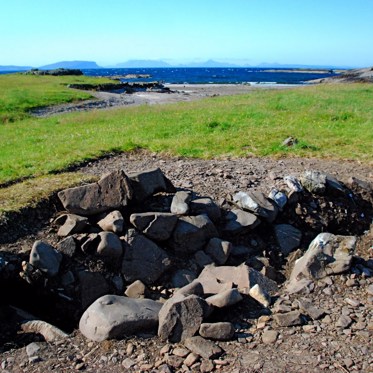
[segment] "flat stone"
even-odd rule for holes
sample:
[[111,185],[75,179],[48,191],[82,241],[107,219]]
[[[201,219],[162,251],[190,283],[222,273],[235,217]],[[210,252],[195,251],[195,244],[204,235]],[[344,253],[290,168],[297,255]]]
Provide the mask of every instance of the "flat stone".
[[304,324],[302,319],[299,311],[290,311],[292,312],[275,314],[274,313],[273,318],[278,325],[284,327],[295,326]]
[[348,316],[344,315],[341,315],[337,321],[335,325],[337,326],[335,327],[341,327],[339,328],[345,329],[349,327],[352,323],[352,319]]
[[218,322],[216,323],[202,323],[199,329],[199,333],[202,337],[215,340],[220,340],[222,341],[231,340],[235,332],[235,329],[232,323],[228,322]]
[[64,255],[65,255],[70,258],[72,258],[75,254],[77,251],[77,246],[75,238],[71,236],[67,237],[61,241],[56,245],[56,249]]
[[262,337],[262,342],[265,344],[274,344],[277,340],[279,334],[277,331],[273,330],[267,330],[263,332]]
[[113,232],[114,233],[119,233],[123,232],[124,228],[124,219],[120,211],[116,210],[111,212],[102,219],[97,223],[99,227],[105,231]]
[[159,310],[161,309],[162,304],[149,299],[134,299],[112,295],[107,295],[98,299],[85,311],[80,320],[79,324],[79,328],[83,335],[89,339],[96,341],[103,341],[103,340],[135,335],[141,332],[151,332],[157,327]]
[[231,306],[241,301],[243,298],[238,289],[234,288],[235,289],[229,289],[215,295],[206,298],[206,302],[211,306],[217,307],[218,308],[222,308]]
[[31,265],[43,272],[48,276],[52,277],[57,275],[59,271],[61,260],[62,262],[62,254],[50,245],[42,241],[36,241],[33,246],[30,254],[29,261]]
[[173,197],[170,209],[171,213],[178,215],[184,215],[188,214],[189,210],[189,204],[191,200],[191,192],[185,191],[179,191]]
[[149,239],[142,235],[130,230],[126,237],[125,252],[122,264],[122,271],[124,278],[127,282],[132,282],[139,279],[147,285],[153,284],[166,270],[170,266],[170,261],[166,252]]
[[318,320],[325,314],[325,310],[319,308],[315,306],[309,301],[305,299],[302,299],[298,301],[299,305],[299,309],[314,320]]
[[130,221],[132,224],[149,238],[156,241],[164,241],[169,239],[178,221],[178,217],[176,215],[169,213],[147,212],[145,213],[139,213],[131,214]]
[[170,246],[177,252],[182,253],[193,253],[203,248],[210,239],[214,237],[218,237],[218,233],[214,225],[207,215],[198,215],[196,216],[186,216],[180,217],[169,242]]
[[175,189],[171,182],[165,176],[159,168],[152,169],[128,174],[134,191],[134,196],[137,201],[142,201],[147,198],[159,192],[169,192],[171,193],[175,191]]
[[207,254],[213,259],[216,264],[221,265],[225,264],[228,258],[233,246],[229,241],[225,241],[219,238],[215,237],[215,238],[210,239],[205,249],[206,254]]
[[237,287],[240,292],[248,292],[250,288],[257,284],[265,291],[270,294],[274,293],[278,291],[278,287],[276,282],[267,278],[257,271],[244,264],[236,267],[232,266],[224,266],[216,267],[212,265],[206,266],[197,279],[203,286],[205,294],[216,294],[231,288],[233,283]]
[[37,356],[38,352],[39,354],[41,349],[42,348],[40,344],[35,342],[32,342],[26,346],[26,352],[28,357]]
[[196,363],[200,358],[201,357],[197,354],[192,352],[191,353],[190,352],[184,361],[184,364],[188,367],[190,367]]
[[182,341],[187,338],[193,336],[199,328],[202,322],[207,306],[206,302],[201,298],[195,295],[184,296],[179,294],[174,296],[166,301],[159,313],[159,319],[158,336],[163,340],[168,340],[173,343]]
[[188,338],[184,341],[184,344],[189,350],[205,359],[212,359],[217,358],[222,355],[223,351],[221,348],[211,341],[205,339],[199,336],[196,336]]
[[247,232],[252,230],[256,228],[260,224],[260,220],[253,214],[239,209],[231,209],[225,217],[225,224],[223,228],[224,231],[231,234],[239,234]]
[[288,224],[279,224],[274,226],[277,241],[280,247],[281,252],[286,256],[295,249],[299,247],[302,237],[302,232],[298,229]]
[[204,295],[203,288],[201,284],[198,280],[195,280],[190,283],[191,284],[186,285],[175,292],[174,296],[181,295],[182,295],[185,297],[189,295],[196,295],[200,297],[201,297]]
[[58,196],[66,210],[71,213],[85,216],[92,215],[111,210],[119,209],[126,206],[133,195],[132,187],[128,178],[124,171],[120,170],[104,175],[98,182],[78,187],[66,189],[58,193]]

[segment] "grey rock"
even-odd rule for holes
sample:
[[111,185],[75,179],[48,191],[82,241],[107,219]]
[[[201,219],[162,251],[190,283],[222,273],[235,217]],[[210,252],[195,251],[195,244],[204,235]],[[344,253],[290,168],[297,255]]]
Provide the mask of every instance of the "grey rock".
[[281,192],[274,188],[274,189],[271,190],[268,197],[269,198],[275,202],[281,211],[282,211],[286,204],[288,199],[285,193]]
[[262,305],[265,307],[269,307],[271,303],[271,298],[269,294],[265,291],[257,284],[256,283],[249,291],[249,295]]
[[185,269],[178,269],[173,275],[171,281],[173,287],[176,288],[181,288],[193,282],[196,278],[196,274],[193,272],[189,270]]
[[199,268],[203,268],[206,266],[214,263],[213,259],[203,251],[201,249],[194,254],[194,258]]
[[196,336],[188,338],[184,341],[184,344],[189,350],[205,359],[213,359],[217,358],[222,355],[223,351],[221,348],[211,341],[205,339],[199,336]]
[[279,224],[274,226],[277,241],[280,247],[281,252],[285,255],[288,255],[290,252],[299,247],[302,237],[302,232],[298,229],[288,224]]
[[139,213],[131,214],[130,218],[130,222],[138,229],[144,233],[148,237],[156,241],[163,241],[169,239],[177,223],[178,219],[176,215],[168,213],[146,212],[148,213]]
[[87,235],[81,240],[81,248],[84,253],[89,254],[93,254],[97,252],[97,248],[100,242],[100,236],[96,233],[92,233]]
[[263,332],[262,337],[262,342],[265,344],[273,344],[275,343],[277,339],[279,334],[277,331],[273,330],[267,330]]
[[299,309],[305,314],[309,316],[310,318],[314,320],[318,320],[325,314],[325,310],[319,308],[315,306],[309,301],[305,299],[302,299],[298,301],[299,305]]
[[189,205],[192,214],[194,215],[207,214],[210,219],[214,222],[218,222],[221,217],[221,211],[220,207],[210,198],[207,197],[203,198],[199,198],[191,201]]
[[328,174],[326,174],[326,185],[328,189],[332,189],[337,190],[343,193],[347,193],[348,191],[348,190],[345,185],[332,176]]
[[124,278],[127,282],[132,282],[139,279],[147,285],[153,284],[166,270],[170,264],[170,260],[166,252],[149,239],[142,235],[130,230],[126,238],[125,252],[122,264],[122,271]]
[[221,265],[225,264],[228,258],[233,246],[229,241],[225,241],[219,238],[214,238],[210,239],[205,249],[206,254],[207,254],[213,259],[216,264]]
[[284,177],[284,180],[288,187],[289,187],[290,191],[294,192],[299,193],[303,191],[303,187],[297,178],[296,178],[293,176],[289,175]]
[[171,247],[177,252],[186,253],[193,253],[203,248],[210,239],[219,235],[214,225],[207,215],[198,215],[196,216],[184,216],[180,218],[173,232],[169,242]]
[[60,252],[68,257],[72,258],[76,253],[77,251],[77,246],[76,241],[73,236],[68,236],[70,237],[67,237],[61,241],[56,245],[56,249]]
[[92,215],[110,210],[119,209],[126,206],[133,195],[132,187],[126,174],[122,170],[113,172],[102,177],[98,182],[78,187],[66,189],[58,193],[58,196],[66,210],[72,213],[85,216]]
[[269,199],[262,193],[257,191],[248,192],[249,193],[239,192],[233,196],[233,201],[241,208],[252,212],[268,221],[271,224],[276,218],[278,213],[278,209],[277,205],[273,201]]
[[89,227],[89,223],[88,218],[84,217],[74,214],[65,214],[58,217],[55,221],[55,223],[61,225],[57,233],[58,236],[62,237],[66,237],[76,233],[80,233],[84,232],[87,227]]
[[147,291],[147,289],[144,283],[143,283],[139,280],[137,280],[128,286],[125,292],[125,295],[130,298],[144,298]]
[[337,321],[336,324],[336,326],[341,328],[344,329],[348,328],[352,323],[352,319],[348,316],[345,315],[341,315]]
[[26,346],[26,352],[28,357],[37,356],[38,352],[39,354],[41,349],[42,348],[40,344],[35,342],[32,342]]
[[367,287],[367,291],[368,295],[372,295],[373,297],[373,284],[371,284]]
[[239,209],[234,209],[229,211],[225,218],[225,224],[223,228],[225,232],[233,234],[238,234],[247,232],[256,228],[260,224],[260,220],[253,214]]
[[232,266],[224,266],[216,267],[211,265],[206,267],[201,273],[198,278],[198,280],[203,286],[205,294],[216,294],[231,288],[233,284],[237,287],[240,292],[248,292],[250,288],[257,284],[259,284],[263,290],[270,294],[274,293],[278,291],[278,287],[275,281],[268,279],[259,272],[251,268],[244,264],[236,267]]
[[118,236],[111,232],[99,232],[100,242],[97,248],[97,255],[101,257],[105,260],[112,263],[118,260],[122,256],[123,252],[122,243]]
[[79,324],[79,328],[81,332],[85,337],[94,341],[100,341],[127,336],[135,335],[141,332],[145,332],[149,333],[156,329],[158,321],[158,314],[162,306],[160,303],[147,299],[133,299],[112,295],[107,295],[98,299],[85,311],[80,320]]
[[166,301],[159,313],[159,319],[158,336],[163,340],[168,340],[171,342],[179,342],[194,335],[201,325],[207,306],[206,302],[201,298],[195,295],[190,295],[186,297],[180,294],[179,294]]
[[351,265],[353,251],[354,251],[357,239],[353,236],[339,236],[328,233],[320,233],[311,243],[308,249],[302,257],[296,261],[290,276],[290,280],[288,288],[295,286],[300,280],[304,279],[309,280],[320,279],[332,274],[339,274],[349,269]]
[[326,175],[321,173],[317,171],[306,171],[300,176],[300,181],[303,187],[311,193],[318,194],[324,194],[326,187]]
[[201,297],[204,295],[203,288],[201,284],[198,280],[194,280],[194,281],[187,285],[177,290],[174,295],[175,296],[183,295],[185,297],[189,295],[196,295],[200,297]]
[[223,340],[221,341],[231,340],[235,332],[235,329],[232,323],[228,322],[218,322],[216,323],[202,323],[199,329],[199,333],[202,337],[215,340]]
[[188,214],[189,210],[189,204],[191,200],[191,192],[183,191],[179,191],[173,197],[170,209],[171,213],[178,215],[184,215]]
[[159,168],[147,170],[141,172],[131,173],[128,175],[131,181],[131,184],[133,188],[136,201],[141,201],[149,197],[158,192],[174,192],[174,188],[171,182],[167,179]]
[[102,230],[111,232],[115,233],[119,233],[123,232],[124,228],[124,219],[120,211],[116,210],[111,212],[106,216],[106,217],[102,219],[97,223],[98,225]]
[[36,241],[33,246],[30,255],[29,261],[31,265],[43,272],[48,276],[52,277],[58,274],[62,258],[62,254],[55,249],[55,248],[48,244],[41,241]]
[[218,308],[222,308],[231,306],[241,301],[243,298],[239,291],[235,288],[231,289],[228,289],[212,296],[206,298],[206,302],[211,306],[217,307]]
[[109,292],[109,288],[108,284],[105,279],[100,273],[96,272],[80,271],[78,274],[79,286],[80,294],[80,298],[82,309],[84,310],[95,301],[95,300]]
[[302,319],[299,311],[290,311],[292,312],[273,314],[273,318],[278,325],[284,327],[295,326],[304,324]]

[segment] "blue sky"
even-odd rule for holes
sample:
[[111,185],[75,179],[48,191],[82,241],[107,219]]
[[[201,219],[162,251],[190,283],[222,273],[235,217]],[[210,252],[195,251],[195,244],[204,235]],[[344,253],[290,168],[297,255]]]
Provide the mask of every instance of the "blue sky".
[[111,65],[133,59],[161,59],[176,63],[211,59],[256,65],[265,62],[269,63],[350,66],[373,66],[373,60],[373,0],[170,0],[1,0],[0,23],[0,65],[25,65],[38,66],[63,60],[90,60],[104,66]]

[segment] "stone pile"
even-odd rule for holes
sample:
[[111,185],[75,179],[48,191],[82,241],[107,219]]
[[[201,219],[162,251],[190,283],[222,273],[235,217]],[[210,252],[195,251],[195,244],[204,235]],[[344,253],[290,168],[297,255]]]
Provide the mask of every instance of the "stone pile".
[[[330,275],[344,273],[350,269],[357,240],[356,236],[317,232],[320,221],[312,221],[306,235],[302,229],[310,210],[316,212],[318,198],[323,204],[328,196],[350,200],[354,198],[350,190],[336,179],[315,171],[307,171],[298,179],[286,174],[281,188],[272,189],[268,196],[256,191],[239,191],[218,204],[209,197],[196,196],[192,191],[176,189],[159,169],[127,174],[121,170],[105,175],[98,182],[61,191],[58,195],[66,211],[54,219],[53,226],[59,238],[57,245],[36,241],[30,253],[29,262],[24,262],[21,276],[31,284],[41,283],[60,298],[66,310],[73,310],[71,317],[79,317],[79,329],[90,340],[97,341],[134,335],[158,335],[161,340],[173,343],[183,342],[188,352],[180,357],[180,366],[197,356],[209,360],[217,359],[223,352],[213,341],[231,340],[238,332],[233,320],[235,312],[246,307],[258,318],[257,325],[263,325],[262,343],[276,343],[278,332],[267,326],[270,313],[275,326],[284,327],[302,325],[306,327],[309,320],[319,320],[326,312],[304,296],[311,291],[317,281],[323,280]],[[361,263],[361,271],[368,277],[373,275],[372,262]],[[284,292],[281,287],[284,277],[282,267],[286,262],[290,268]],[[340,324],[351,325],[347,317],[340,319]],[[288,300],[299,295],[296,305]],[[266,251],[266,241],[272,249]],[[309,205],[301,204],[305,200]]]

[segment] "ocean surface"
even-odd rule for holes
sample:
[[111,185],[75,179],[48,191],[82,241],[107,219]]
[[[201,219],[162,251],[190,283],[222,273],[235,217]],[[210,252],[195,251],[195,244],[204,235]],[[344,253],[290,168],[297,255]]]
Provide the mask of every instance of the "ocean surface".
[[242,84],[246,83],[257,84],[303,84],[310,80],[333,76],[338,74],[330,73],[295,72],[291,69],[239,68],[116,68],[111,69],[100,69],[82,70],[85,75],[94,76],[111,76],[115,75],[122,76],[129,74],[145,74],[151,76],[147,78],[127,79],[121,79],[124,81],[132,81],[143,82],[158,81],[163,83],[176,84]]
[[[299,71],[295,71],[291,69],[259,68],[101,68],[99,69],[82,69],[84,74],[90,76],[124,76],[130,74],[137,74],[150,75],[146,78],[126,79],[120,79],[126,81],[146,82],[157,81],[166,84],[241,84],[249,83],[254,84],[305,84],[310,80],[338,75],[332,72],[318,73]],[[0,74],[8,73],[1,70]]]

